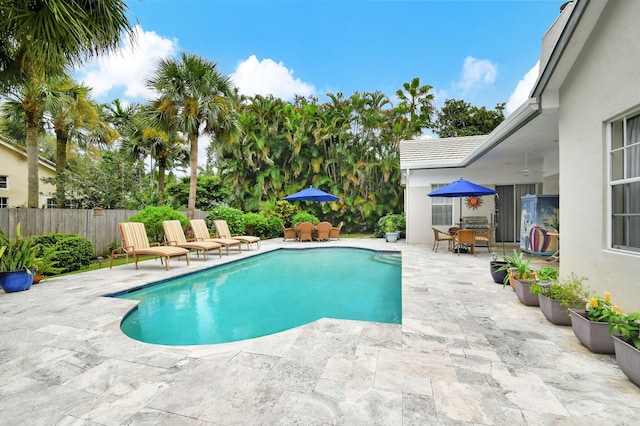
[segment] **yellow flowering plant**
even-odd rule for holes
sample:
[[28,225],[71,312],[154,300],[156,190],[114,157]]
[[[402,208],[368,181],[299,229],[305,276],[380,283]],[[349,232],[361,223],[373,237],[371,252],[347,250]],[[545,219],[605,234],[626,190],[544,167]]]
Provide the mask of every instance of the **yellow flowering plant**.
[[600,296],[594,296],[587,302],[586,307],[587,317],[590,321],[603,322],[608,322],[610,317],[614,314],[622,312],[616,306],[611,303],[610,294],[606,291],[604,298]]

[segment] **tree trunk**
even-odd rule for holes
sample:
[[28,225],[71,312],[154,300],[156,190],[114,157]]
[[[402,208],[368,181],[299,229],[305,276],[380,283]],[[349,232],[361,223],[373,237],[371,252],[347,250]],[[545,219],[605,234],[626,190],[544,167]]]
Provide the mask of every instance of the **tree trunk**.
[[195,219],[195,204],[196,200],[197,180],[197,168],[198,160],[197,156],[198,152],[198,133],[190,135],[190,166],[191,170],[189,191],[188,206],[188,215],[189,219]]
[[65,189],[66,189],[64,173],[66,168],[67,158],[66,152],[68,139],[68,133],[66,129],[60,128],[61,129],[56,128],[56,178],[57,176],[56,185],[56,207],[61,209],[66,208]]
[[165,185],[166,163],[166,152],[164,152],[162,157],[158,158],[158,193],[159,205],[162,206],[165,204]]
[[39,164],[38,141],[38,124],[40,120],[41,112],[39,105],[27,102],[25,105],[25,111],[27,120],[26,139],[26,145],[28,172],[28,191],[27,208],[39,208],[39,172],[38,168]]

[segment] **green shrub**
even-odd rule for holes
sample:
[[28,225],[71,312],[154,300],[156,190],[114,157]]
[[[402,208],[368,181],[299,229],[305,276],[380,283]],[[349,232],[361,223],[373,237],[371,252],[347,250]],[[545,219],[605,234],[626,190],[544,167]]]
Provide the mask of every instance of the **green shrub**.
[[305,222],[316,223],[320,221],[317,217],[310,213],[306,212],[303,211],[294,215],[291,220],[291,225],[293,225],[300,222]]
[[257,213],[246,213],[243,215],[243,219],[244,227],[243,234],[248,235],[257,236],[265,239],[267,232],[268,222],[265,217]]
[[222,205],[219,205],[209,211],[205,219],[209,228],[213,229],[213,220],[224,220],[226,221],[231,234],[243,234],[244,232],[243,212],[238,209]]
[[276,217],[272,217],[267,220],[267,226],[265,238],[273,238],[282,237],[283,233],[282,229],[282,225],[284,222],[282,218]]
[[142,222],[145,226],[146,231],[150,241],[159,242],[163,240],[164,233],[162,225],[162,222],[168,220],[179,220],[183,228],[189,227],[189,221],[187,217],[181,213],[168,206],[163,206],[159,207],[153,206],[148,206],[129,218],[127,222]]
[[91,259],[94,255],[94,249],[92,243],[88,240],[76,234],[45,234],[45,235],[33,237],[35,241],[42,246],[52,264],[63,273],[75,271],[86,268],[90,265]]
[[388,220],[392,221],[394,225],[393,228],[401,232],[401,237],[405,236],[406,227],[406,223],[404,214],[389,214],[381,217],[378,221],[375,229],[374,236],[380,238],[384,237],[386,232],[385,228]]

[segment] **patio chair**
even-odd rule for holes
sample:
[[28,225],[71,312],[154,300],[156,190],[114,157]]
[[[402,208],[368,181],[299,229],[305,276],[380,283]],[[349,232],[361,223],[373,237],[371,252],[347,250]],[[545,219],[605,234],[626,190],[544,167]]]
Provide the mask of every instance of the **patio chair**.
[[476,244],[486,244],[487,249],[491,254],[491,245],[492,235],[494,228],[489,228],[485,231],[477,231],[476,234]]
[[[122,241],[122,249],[127,257],[130,253],[134,258],[136,269],[138,269],[139,256],[148,255],[159,257],[167,270],[169,269],[169,258],[185,256],[188,266],[190,260],[189,255],[189,251],[183,248],[157,245],[151,246],[148,239],[145,228],[143,223],[135,222],[123,222],[118,224],[118,228]],[[110,268],[113,266],[113,262],[116,250],[112,250]]]
[[283,241],[285,241],[288,239],[292,239],[297,240],[297,233],[295,228],[287,228],[281,223],[282,228],[284,237],[283,236]]
[[435,228],[432,228],[434,232],[434,237],[435,239],[433,249],[431,250],[437,252],[438,250],[440,240],[441,241],[447,241],[448,247],[448,249],[450,252],[453,241],[453,235]]
[[476,234],[475,230],[467,229],[460,229],[455,233],[453,237],[454,247],[456,247],[459,256],[461,247],[463,246],[470,250],[472,249],[475,257],[476,255],[475,247],[476,241]]
[[217,249],[221,258],[222,256],[222,245],[218,243],[201,241],[199,242],[187,241],[187,240],[179,220],[170,220],[161,222],[162,223],[165,234],[166,245],[179,247],[187,249],[194,249],[198,253],[202,252],[204,260],[206,260],[206,255],[208,251]]
[[231,238],[240,241],[243,243],[247,244],[247,249],[250,249],[250,244],[256,243],[258,250],[259,248],[260,238],[255,236],[241,235],[232,235],[228,227],[226,220],[214,220],[213,222],[218,236],[224,238]]
[[221,238],[211,237],[207,226],[205,220],[201,219],[192,219],[190,221],[194,236],[194,241],[214,242],[220,244],[225,247],[227,256],[229,253],[229,248],[232,247],[237,246],[238,250],[241,251],[241,242],[237,240],[230,238]]
[[336,227],[332,227],[330,231],[330,236],[329,234],[330,239],[336,239],[338,240],[340,235],[341,229],[344,223],[342,220]]
[[298,237],[299,241],[312,241],[313,239],[313,234],[314,226],[309,222],[302,222],[297,224],[297,228]]
[[324,221],[323,222],[319,222],[315,227],[317,241],[329,241],[330,237],[330,231],[332,227],[331,223]]

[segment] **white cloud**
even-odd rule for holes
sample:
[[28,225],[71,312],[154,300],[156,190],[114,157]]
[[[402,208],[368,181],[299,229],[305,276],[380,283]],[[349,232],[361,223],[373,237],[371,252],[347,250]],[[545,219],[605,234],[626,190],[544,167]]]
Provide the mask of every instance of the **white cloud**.
[[495,82],[497,74],[497,65],[488,60],[477,59],[469,56],[465,58],[461,79],[458,83],[458,86],[464,91],[471,90],[485,84],[492,84]]
[[539,74],[540,61],[538,61],[525,75],[518,83],[515,89],[510,96],[505,108],[508,115],[519,107],[528,99]]
[[102,56],[95,60],[90,62],[82,69],[78,70],[77,75],[78,80],[93,88],[92,95],[97,98],[119,97],[110,92],[116,88],[124,90],[124,96],[130,99],[143,99],[152,97],[153,93],[145,86],[145,80],[150,77],[155,69],[159,59],[172,56],[179,50],[177,40],[165,38],[152,31],[144,31],[138,24],[134,29],[135,34],[133,43],[128,35],[124,38],[121,48],[111,54]]
[[270,94],[285,100],[289,100],[293,99],[295,95],[308,96],[314,94],[315,90],[314,86],[293,77],[293,71],[286,68],[282,62],[277,63],[271,59],[266,59],[259,61],[255,55],[251,55],[250,57],[239,63],[236,69],[230,76],[233,82],[238,88],[240,93],[246,95],[251,96],[256,94],[265,96]]

